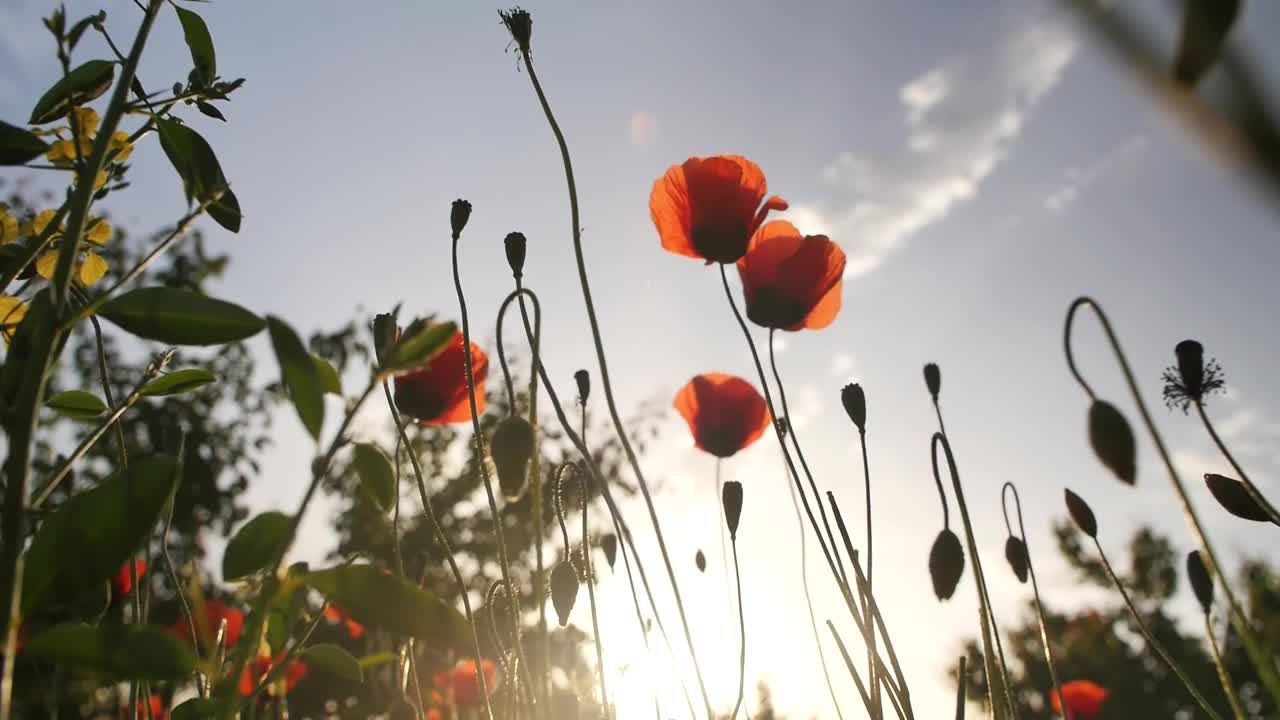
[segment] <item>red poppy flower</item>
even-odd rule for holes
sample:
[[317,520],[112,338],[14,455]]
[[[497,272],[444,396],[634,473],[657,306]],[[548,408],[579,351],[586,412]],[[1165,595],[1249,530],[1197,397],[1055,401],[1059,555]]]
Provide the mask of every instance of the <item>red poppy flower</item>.
[[[152,694],[149,699],[150,713],[151,720],[164,720],[168,717],[168,713],[163,704],[162,700],[158,695]],[[145,706],[139,703],[136,709],[136,717],[141,719],[148,717]],[[127,717],[127,705],[120,710],[122,710],[121,717]]]
[[673,405],[687,422],[697,447],[720,458],[727,458],[756,441],[770,424],[770,418],[765,401],[758,391],[746,380],[722,373],[710,373],[696,376],[677,393]]
[[[122,597],[128,594],[132,589],[132,583],[133,579],[130,569],[130,565],[127,561],[116,574],[113,578],[112,585],[115,592],[118,597]],[[145,560],[137,559],[132,561],[138,579],[141,580],[147,569],[147,564]]]
[[[476,675],[475,660],[464,660],[458,662],[452,669],[436,674],[434,679],[436,686],[440,688],[459,706],[478,705],[481,701],[481,691]],[[480,667],[484,675],[485,684],[490,693],[494,691],[497,681],[497,670],[494,662],[486,658],[481,660]]]
[[747,315],[753,322],[764,327],[784,330],[821,329],[831,324],[841,306],[842,281],[846,258],[841,248],[824,235],[803,236],[789,221],[772,221],[763,226],[754,234],[747,254],[736,264],[743,285]]
[[[197,630],[202,636],[202,647],[208,643],[212,643],[223,620],[226,619],[225,645],[229,648],[235,646],[241,635],[244,623],[244,613],[240,610],[228,607],[221,599],[208,599],[204,604],[204,622],[202,627],[198,616],[196,620]],[[170,629],[180,638],[191,643],[190,630],[185,618],[181,618]]]
[[[1065,698],[1068,715],[1071,720],[1091,720],[1097,716],[1109,695],[1109,691],[1089,680],[1073,680],[1062,685],[1061,689],[1063,698]],[[1050,703],[1055,712],[1061,712],[1061,703],[1056,691],[1050,691]]]
[[770,210],[786,210],[787,202],[774,195],[762,205],[767,189],[765,177],[757,165],[741,156],[724,155],[704,158],[692,157],[682,164],[672,166],[654,184],[650,200],[650,212],[664,248],[672,253],[722,263],[733,263],[745,255],[751,238]]
[[329,605],[325,609],[323,613],[325,620],[332,624],[345,623],[349,637],[353,639],[357,639],[363,636],[365,632],[364,626],[351,618],[345,611],[333,605]]
[[[259,656],[243,670],[238,688],[242,696],[250,696],[258,683],[284,659],[284,652],[272,659],[268,656]],[[308,669],[305,663],[296,659],[289,662],[284,671],[279,677],[277,681],[267,688],[268,693],[275,694],[280,681],[284,682],[284,693],[288,694],[307,673]]]
[[[458,331],[448,345],[434,356],[426,367],[395,378],[395,402],[401,412],[425,427],[471,421],[471,416],[463,350],[463,333]],[[484,387],[488,371],[487,355],[473,342],[470,349],[476,388],[477,412],[484,413]]]

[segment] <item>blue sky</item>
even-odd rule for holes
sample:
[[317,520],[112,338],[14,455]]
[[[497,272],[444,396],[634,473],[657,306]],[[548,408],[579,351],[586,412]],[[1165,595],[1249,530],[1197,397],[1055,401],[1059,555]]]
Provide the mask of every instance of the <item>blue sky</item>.
[[[1141,437],[1138,486],[1121,487],[1093,459],[1084,433],[1085,398],[1066,373],[1060,324],[1072,298],[1089,293],[1107,308],[1220,550],[1233,557],[1266,548],[1267,531],[1224,520],[1197,477],[1225,468],[1193,421],[1160,407],[1159,376],[1179,339],[1197,337],[1224,363],[1231,391],[1210,409],[1264,488],[1275,491],[1280,459],[1280,388],[1274,383],[1276,215],[1240,178],[1215,164],[1142,96],[1089,35],[1047,2],[534,3],[534,62],[570,144],[582,203],[585,251],[619,398],[625,409],[654,397],[664,404],[691,375],[716,369],[756,379],[713,268],[662,252],[647,211],[650,184],[669,166],[693,155],[738,152],[757,162],[803,232],[829,234],[850,256],[843,311],[827,330],[787,335],[779,359],[809,462],[847,508],[862,507],[856,438],[837,400],[841,385],[858,380],[867,389],[877,534],[877,586],[924,717],[951,703],[944,673],[975,624],[970,579],[946,606],[929,594],[925,558],[940,521],[929,469],[928,441],[934,425],[919,369],[930,360],[943,367],[942,400],[1001,617],[1009,622],[1027,594],[1003,569],[999,489],[1009,479],[1021,488],[1033,552],[1051,605],[1088,602],[1052,549],[1049,521],[1062,515],[1061,488],[1068,484],[1091,501],[1115,553],[1139,523],[1152,523],[1192,547],[1148,440]],[[513,229],[530,238],[526,278],[545,302],[548,368],[565,384],[577,367],[595,368],[570,246],[568,208],[558,150],[493,8],[482,3],[223,3],[197,6],[213,30],[221,75],[249,78],[220,123],[192,113],[189,119],[214,145],[246,213],[238,237],[205,223],[211,247],[235,258],[217,293],[310,330],[403,302],[409,312],[457,313],[446,257],[448,203],[463,196],[476,207],[462,245],[463,277],[478,334],[487,338],[509,281],[500,240]],[[724,466],[747,487],[741,546],[748,615],[748,673],[773,683],[779,706],[796,715],[834,716],[819,684],[799,584],[796,536],[776,445],[767,437]],[[647,474],[665,481],[659,501],[694,615],[708,620],[707,652],[737,642],[720,610],[711,461],[697,453],[671,418],[667,443],[646,460]],[[38,18],[47,4],[15,0],[0,9],[0,118],[20,122],[57,72]],[[116,218],[150,229],[182,214],[182,198],[172,170],[153,143],[136,151],[134,188],[109,201]],[[251,498],[258,507],[294,508],[304,486],[310,444],[291,416],[276,424],[281,437]],[[175,16],[159,21],[139,76],[156,89],[183,77],[189,60]],[[1082,368],[1101,394],[1138,419],[1092,319],[1084,318],[1077,333]],[[606,579],[603,594],[620,647],[633,648],[622,583]],[[137,21],[133,3],[76,1],[72,16],[105,8],[119,43]],[[1239,40],[1280,23],[1280,7],[1250,3]],[[821,618],[841,618],[826,572],[814,562],[811,575]],[[320,558],[331,544],[319,512],[307,524],[301,553]],[[731,704],[735,677],[728,669],[711,679],[718,701]],[[1176,27],[1151,4],[1151,22],[1172,42]],[[706,548],[713,570],[698,576],[690,556]],[[1264,67],[1276,67],[1277,50],[1253,41]],[[842,708],[855,710],[855,693],[843,682]],[[81,53],[102,54],[94,37]],[[648,527],[636,505],[632,526]]]

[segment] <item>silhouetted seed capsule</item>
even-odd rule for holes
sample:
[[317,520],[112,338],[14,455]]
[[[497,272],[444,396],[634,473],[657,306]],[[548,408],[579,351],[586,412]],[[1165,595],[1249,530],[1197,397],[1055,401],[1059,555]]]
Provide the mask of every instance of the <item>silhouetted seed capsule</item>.
[[522,278],[526,255],[527,243],[526,237],[520,232],[511,232],[504,238],[505,253],[510,267],[516,280]]
[[1091,538],[1096,538],[1097,530],[1096,518],[1088,504],[1079,496],[1069,489],[1064,488],[1064,495],[1067,508],[1072,519],[1079,529]]
[[963,574],[965,561],[963,548],[958,537],[947,528],[940,532],[931,549],[929,559],[929,569],[935,595],[940,600],[947,600],[952,596]]
[[695,565],[700,572],[704,572],[706,567],[706,559],[704,553],[700,549],[695,552]]
[[1205,474],[1204,479],[1210,491],[1222,507],[1235,516],[1252,521],[1267,522],[1272,521],[1265,509],[1258,504],[1249,493],[1243,482],[1217,474]]
[[561,562],[553,569],[551,577],[551,592],[553,606],[557,613],[559,625],[563,627],[567,625],[569,616],[575,604],[579,583],[577,572],[569,562]]
[[617,545],[618,541],[616,535],[609,533],[601,537],[601,546],[604,552],[608,564],[611,569],[614,567],[617,553]]
[[1204,563],[1199,551],[1192,551],[1188,554],[1186,562],[1188,578],[1197,599],[1204,613],[1208,614],[1213,601],[1214,587],[1213,580]]
[[722,491],[722,498],[727,525],[732,539],[736,539],[736,532],[738,528],[743,504],[743,489],[740,482],[731,480],[724,483]]
[[933,363],[929,363],[924,366],[923,371],[926,386],[934,402],[937,401],[940,390],[940,370],[937,364]]
[[1203,346],[1196,340],[1184,340],[1175,345],[1175,352],[1179,374],[1187,395],[1193,398],[1199,397],[1203,392],[1204,369],[1203,358]]
[[1028,567],[1029,561],[1026,546],[1020,538],[1009,536],[1006,542],[1005,549],[1005,555],[1008,562],[1015,575],[1022,584],[1028,580]]
[[863,390],[859,384],[849,384],[842,389],[841,399],[848,416],[858,429],[860,433],[865,433],[866,412],[865,395]]
[[521,52],[526,54],[530,48],[532,20],[530,14],[518,6],[508,10],[499,12],[502,21],[511,34]]
[[454,237],[459,236],[465,227],[471,215],[472,207],[467,200],[458,199],[452,202],[450,218],[451,228]]
[[779,434],[785,439],[789,430],[789,424],[785,416],[775,419],[775,425]]
[[396,342],[398,333],[397,320],[395,315],[391,313],[383,313],[375,316],[373,323],[373,330],[375,357],[381,365],[390,357],[390,353]]
[[590,392],[590,377],[589,372],[585,369],[580,369],[574,372],[574,377],[578,390],[578,397],[580,402],[585,405],[588,399]]
[[1136,478],[1136,445],[1134,436],[1127,421],[1117,408],[1105,401],[1095,400],[1090,407],[1088,415],[1088,430],[1090,442],[1099,460],[1119,479],[1127,484],[1134,485]]
[[490,442],[490,449],[503,495],[509,500],[518,499],[525,489],[528,463],[534,449],[534,435],[532,427],[523,417],[513,415],[503,419],[497,424]]

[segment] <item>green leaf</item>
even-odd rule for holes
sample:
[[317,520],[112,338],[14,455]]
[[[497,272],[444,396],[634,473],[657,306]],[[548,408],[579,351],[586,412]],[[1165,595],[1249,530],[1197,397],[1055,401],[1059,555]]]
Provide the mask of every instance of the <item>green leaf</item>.
[[309,665],[325,671],[337,677],[358,682],[363,682],[362,667],[360,662],[346,650],[336,644],[316,644],[307,648],[301,653],[302,657]]
[[226,118],[218,108],[210,103],[202,101],[197,101],[196,104],[197,109],[203,114],[209,117],[225,122]]
[[143,386],[139,391],[141,395],[150,397],[183,394],[191,392],[218,381],[217,375],[203,368],[187,368],[167,373]]
[[102,95],[110,87],[114,77],[115,63],[103,60],[91,60],[77,67],[64,77],[56,82],[39,100],[33,110],[29,120],[30,124],[39,125],[49,123],[65,115],[71,107],[82,105]]
[[397,659],[395,654],[388,652],[382,652],[364,656],[358,659],[359,666],[363,669],[368,669],[391,663]]
[[34,638],[26,645],[25,651],[58,664],[94,670],[129,679],[148,680],[176,679],[191,674],[195,667],[195,660],[188,648],[166,629],[158,626],[109,624],[97,627],[76,623],[67,623],[50,628]]
[[324,392],[342,397],[343,394],[340,377],[337,372],[329,362],[322,357],[313,353],[312,358],[321,386]]
[[403,336],[393,347],[383,369],[392,371],[409,369],[419,367],[444,348],[457,332],[457,326],[452,322],[432,324],[428,321],[415,321],[406,330]]
[[89,392],[80,390],[73,390],[60,393],[46,401],[46,406],[65,416],[75,419],[84,420],[96,419],[109,410],[104,402],[95,395]]
[[169,715],[169,720],[204,720],[224,716],[223,704],[212,698],[192,698],[175,707]]
[[231,232],[238,233],[242,216],[238,199],[230,188],[226,188],[218,200],[207,208],[206,213],[221,226]]
[[125,330],[141,338],[176,345],[211,345],[228,343],[246,339],[258,333],[266,325],[263,319],[237,305],[185,290],[161,287],[148,287],[133,290],[112,299],[100,308],[99,314]]
[[267,323],[272,345],[282,371],[282,381],[306,429],[313,438],[318,440],[322,428],[324,416],[323,386],[312,357],[294,330],[282,320],[273,316],[267,316]]
[[228,544],[223,557],[222,570],[224,580],[229,581],[245,577],[273,565],[285,549],[292,521],[288,515],[275,511],[262,513],[244,524]]
[[22,165],[44,154],[50,145],[39,137],[23,128],[0,121],[0,166]]
[[216,76],[216,57],[210,33],[203,19],[196,13],[180,7],[175,4],[175,8],[182,26],[186,43],[190,50],[195,70],[203,85],[211,83]]
[[359,443],[354,446],[353,463],[361,480],[361,486],[370,496],[381,511],[388,512],[393,508],[396,495],[396,487],[393,467],[384,452],[373,444]]
[[194,130],[176,120],[161,118],[156,121],[161,147],[182,179],[188,200],[194,198],[202,203],[212,203],[206,208],[211,218],[232,232],[238,232],[241,216],[238,200],[229,188],[229,184],[212,149],[206,140]]
[[1173,74],[1176,81],[1188,87],[1194,87],[1218,59],[1231,29],[1239,16],[1242,2],[1238,0],[1188,0],[1185,4],[1185,11],[1179,43],[1175,56]]
[[431,642],[433,647],[443,650],[448,648],[463,649],[469,638],[466,621],[458,611],[432,594],[378,567],[367,564],[352,564],[309,573],[305,581],[358,622],[370,627],[379,627],[399,635],[408,635]]
[[73,497],[44,518],[26,553],[22,605],[24,615],[55,600],[73,599],[78,594],[113,576],[145,541],[153,529],[177,481],[177,463],[173,458],[157,456],[132,461],[128,467],[94,487]]

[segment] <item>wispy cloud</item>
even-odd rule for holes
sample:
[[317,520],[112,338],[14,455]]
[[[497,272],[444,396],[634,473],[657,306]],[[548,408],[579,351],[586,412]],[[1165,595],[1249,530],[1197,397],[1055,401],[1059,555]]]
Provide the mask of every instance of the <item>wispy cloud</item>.
[[1008,154],[1034,109],[1058,82],[1077,51],[1078,41],[1061,20],[1043,18],[1024,22],[988,48],[941,63],[900,88],[905,141],[899,150],[879,157],[853,152],[842,153],[823,172],[823,178],[848,196],[837,206],[799,203],[789,215],[807,233],[826,233],[843,245],[848,256],[846,277],[869,273],[915,234],[946,217],[957,205],[974,197],[983,183]]
[[1112,173],[1129,165],[1133,160],[1149,143],[1145,135],[1136,134],[1102,154],[1087,165],[1070,167],[1063,174],[1061,181],[1045,198],[1043,203],[1046,210],[1054,214],[1064,214],[1091,185]]

